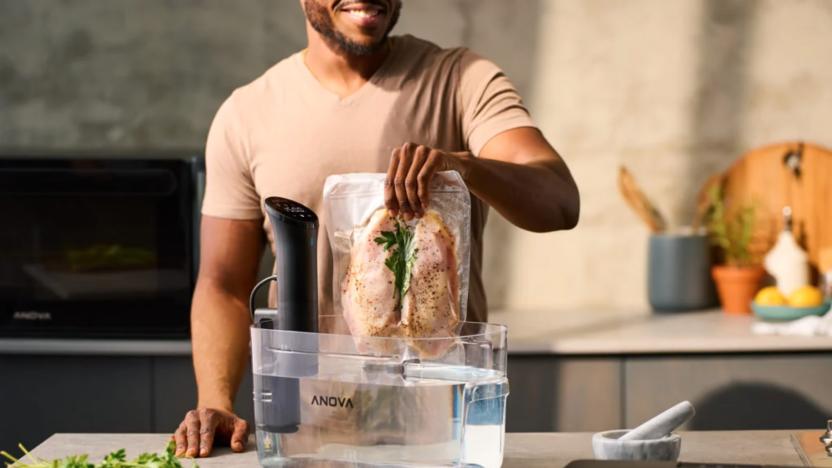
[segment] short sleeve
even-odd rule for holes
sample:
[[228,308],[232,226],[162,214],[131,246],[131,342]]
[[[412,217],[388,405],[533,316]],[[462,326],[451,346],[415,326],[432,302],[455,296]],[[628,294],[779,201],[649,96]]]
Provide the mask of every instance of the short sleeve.
[[262,217],[258,195],[254,184],[247,153],[242,123],[235,110],[233,93],[222,105],[213,120],[206,143],[206,186],[202,209],[203,215],[234,219],[257,219]]
[[508,78],[498,66],[468,50],[464,50],[459,61],[459,71],[460,83],[458,93],[463,114],[462,119],[462,127],[468,148],[473,154],[478,156],[481,150],[489,140],[500,133],[514,128],[535,126],[516,89]]

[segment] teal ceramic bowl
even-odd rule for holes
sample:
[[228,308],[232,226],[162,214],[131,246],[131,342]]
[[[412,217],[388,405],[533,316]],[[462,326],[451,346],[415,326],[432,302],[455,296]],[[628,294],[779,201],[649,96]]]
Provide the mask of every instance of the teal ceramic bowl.
[[825,314],[830,308],[830,301],[819,306],[813,307],[768,306],[765,306],[752,303],[752,309],[756,316],[761,319],[767,321],[789,321],[812,315],[821,316]]

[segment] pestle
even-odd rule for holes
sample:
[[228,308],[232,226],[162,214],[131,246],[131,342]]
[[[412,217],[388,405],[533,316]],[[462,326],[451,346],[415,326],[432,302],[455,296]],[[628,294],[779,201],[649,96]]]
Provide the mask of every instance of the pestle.
[[695,410],[692,404],[688,401],[684,401],[677,404],[645,422],[622,436],[617,440],[638,440],[659,439],[671,433],[672,431],[686,422],[695,415]]

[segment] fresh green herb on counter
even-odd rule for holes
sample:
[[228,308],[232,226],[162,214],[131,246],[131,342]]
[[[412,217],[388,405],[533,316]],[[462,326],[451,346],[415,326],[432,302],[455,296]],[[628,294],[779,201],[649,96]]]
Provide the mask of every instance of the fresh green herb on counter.
[[750,249],[755,222],[755,205],[749,205],[743,206],[731,212],[726,205],[722,186],[718,184],[709,189],[707,193],[709,201],[709,205],[706,217],[708,233],[712,243],[721,249],[726,264],[736,266],[747,266],[754,263]]
[[394,293],[397,294],[397,308],[399,308],[402,300],[409,289],[413,266],[415,262],[418,251],[412,243],[413,233],[408,226],[397,219],[395,231],[382,231],[380,236],[373,240],[378,244],[384,246],[384,250],[391,253],[385,261],[385,265],[395,274],[395,284]]
[[[74,455],[50,461],[39,459],[33,455],[20,443],[19,448],[24,454],[21,459],[17,459],[5,451],[0,451],[0,454],[12,463],[6,463],[7,467],[20,468],[183,468],[181,462],[175,455],[175,444],[171,441],[167,446],[164,454],[148,453],[143,453],[133,460],[128,461],[126,457],[126,451],[122,449],[108,454],[101,463],[95,464],[88,460],[88,455]],[[194,463],[193,467],[199,467]]]

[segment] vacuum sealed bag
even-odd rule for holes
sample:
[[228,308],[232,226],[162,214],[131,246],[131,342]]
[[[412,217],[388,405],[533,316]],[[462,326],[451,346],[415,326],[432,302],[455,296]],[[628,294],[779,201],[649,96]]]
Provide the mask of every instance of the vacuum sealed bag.
[[452,170],[436,174],[431,182],[429,206],[422,217],[406,221],[400,216],[392,217],[384,206],[384,192],[385,174],[363,173],[336,175],[327,178],[324,189],[327,234],[331,245],[334,263],[333,292],[335,311],[343,316],[352,335],[358,337],[406,337],[422,353],[437,354],[445,347],[441,340],[419,340],[423,338],[453,337],[458,323],[465,320],[469,274],[470,242],[470,195],[460,175]]

